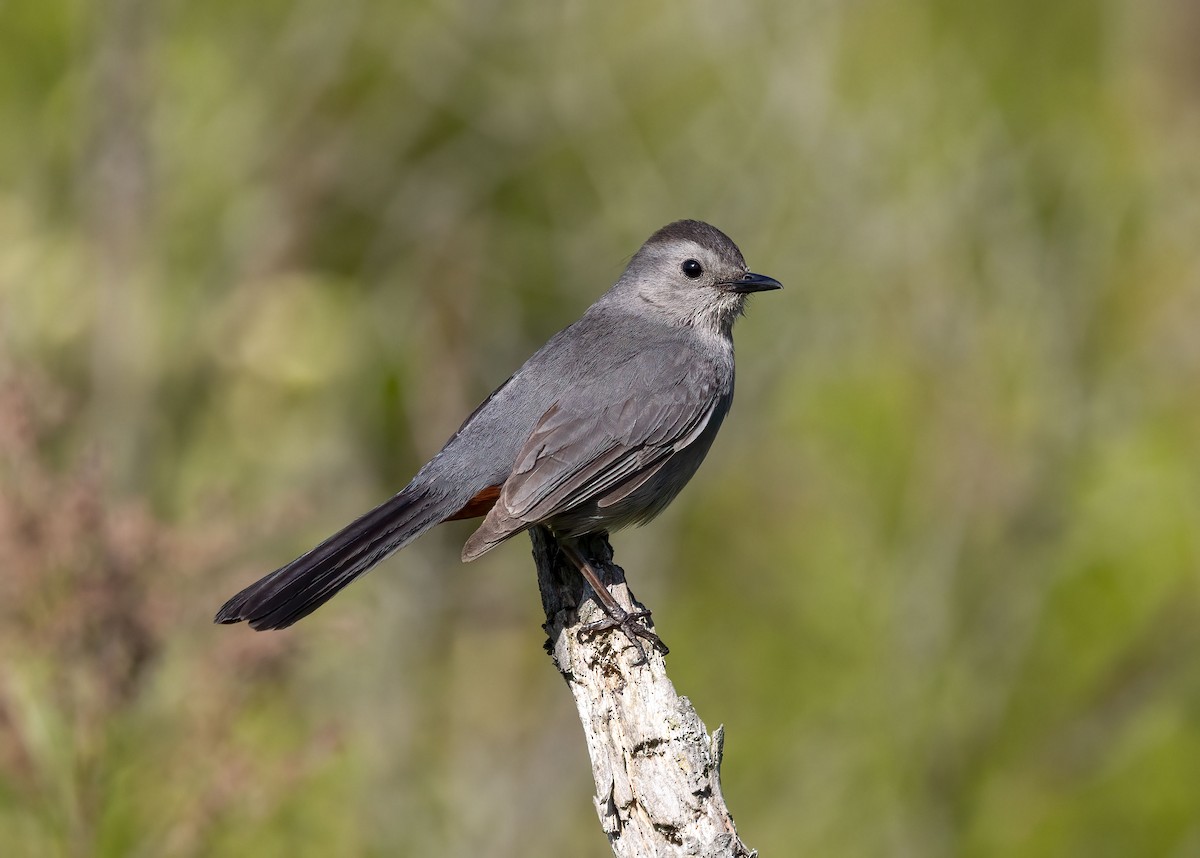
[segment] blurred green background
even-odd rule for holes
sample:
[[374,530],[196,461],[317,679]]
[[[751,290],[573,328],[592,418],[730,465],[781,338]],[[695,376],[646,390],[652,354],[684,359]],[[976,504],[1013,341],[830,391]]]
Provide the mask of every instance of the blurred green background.
[[0,735],[0,850],[7,856],[607,856],[571,697],[543,653],[536,579],[523,539],[465,567],[457,559],[469,522],[438,529],[290,632],[264,634],[209,624],[222,600],[397,490],[491,388],[602,291],[649,232],[681,216],[714,221],[787,290],[755,299],[739,330],[739,399],[704,468],[666,516],[616,539],[617,556],[672,647],[671,675],[711,727],[728,727],[725,793],[745,841],[770,856],[1200,856],[1200,11],[1188,0],[1015,2],[583,3],[13,0],[0,3]]

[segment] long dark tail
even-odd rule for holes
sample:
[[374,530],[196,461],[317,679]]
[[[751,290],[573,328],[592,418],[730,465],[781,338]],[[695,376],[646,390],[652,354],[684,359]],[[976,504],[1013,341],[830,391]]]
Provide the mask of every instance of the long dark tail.
[[410,486],[345,527],[302,556],[249,586],[230,599],[216,614],[215,623],[247,622],[256,630],[285,628],[313,612],[346,586],[386,557],[446,518],[445,500],[433,496],[427,488]]

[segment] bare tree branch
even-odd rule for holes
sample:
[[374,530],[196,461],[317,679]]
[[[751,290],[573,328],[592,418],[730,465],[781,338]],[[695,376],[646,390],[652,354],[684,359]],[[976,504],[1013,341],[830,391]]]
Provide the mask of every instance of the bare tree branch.
[[[603,616],[583,578],[562,555],[551,533],[539,526],[530,530],[549,639],[546,646],[573,694],[583,726],[597,789],[596,808],[615,855],[627,858],[650,856],[724,856],[747,858],[757,855],[740,841],[719,787],[724,732],[720,728],[711,736],[687,699],[678,695],[667,676],[662,656],[650,646],[645,647],[646,660],[622,632],[616,631],[590,637],[579,633],[584,624]],[[580,550],[595,563],[614,597],[629,610],[642,608],[633,599],[621,569],[612,563],[613,552],[605,534],[579,541]]]

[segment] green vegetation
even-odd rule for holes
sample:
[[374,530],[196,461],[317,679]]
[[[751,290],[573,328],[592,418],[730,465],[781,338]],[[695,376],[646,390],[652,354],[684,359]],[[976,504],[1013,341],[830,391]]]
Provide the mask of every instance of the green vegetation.
[[437,530],[290,632],[259,635],[209,624],[222,599],[398,489],[486,392],[605,288],[646,234],[679,216],[712,220],[787,290],[757,299],[739,330],[739,400],[704,469],[662,520],[616,539],[617,556],[672,647],[671,674],[711,726],[727,725],[726,795],[745,841],[770,856],[1200,856],[1200,237],[1200,17],[1187,5],[1098,2],[570,3],[45,0],[0,5],[0,500],[0,847],[5,856],[606,856],[571,701],[542,653],[538,596],[526,546],[517,542],[465,568],[456,559],[469,523]]

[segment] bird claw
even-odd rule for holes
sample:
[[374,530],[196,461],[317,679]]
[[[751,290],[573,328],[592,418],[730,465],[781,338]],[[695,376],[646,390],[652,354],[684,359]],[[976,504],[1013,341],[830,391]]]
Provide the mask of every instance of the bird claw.
[[644,625],[636,622],[643,619],[650,620],[651,611],[643,609],[630,612],[617,608],[614,613],[610,613],[601,619],[584,624],[579,632],[580,640],[589,640],[605,632],[619,629],[630,641],[638,651],[643,662],[649,661],[640,639],[646,640],[659,652],[665,656],[670,650],[659,636]]

